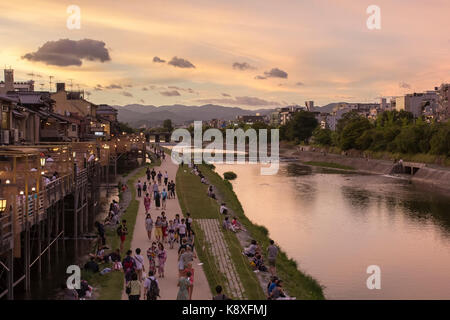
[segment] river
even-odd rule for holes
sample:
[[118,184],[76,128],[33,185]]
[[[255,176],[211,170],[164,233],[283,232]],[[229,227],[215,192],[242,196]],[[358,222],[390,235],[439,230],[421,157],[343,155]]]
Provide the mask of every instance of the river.
[[[256,223],[267,227],[271,236],[289,256],[297,261],[301,270],[307,272],[325,286],[326,299],[450,299],[450,198],[414,186],[403,180],[385,176],[358,174],[307,166],[295,163],[282,163],[278,175],[266,176],[260,175],[259,165],[242,164],[228,165],[216,165],[216,171],[221,175],[226,171],[234,171],[238,177],[232,183],[247,217]],[[366,283],[368,277],[367,268],[372,264],[381,268],[381,289],[368,289]]]

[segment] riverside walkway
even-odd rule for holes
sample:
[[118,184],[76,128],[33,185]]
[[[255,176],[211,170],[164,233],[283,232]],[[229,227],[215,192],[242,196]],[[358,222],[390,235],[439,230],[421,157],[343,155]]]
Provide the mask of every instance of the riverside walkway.
[[[179,244],[175,244],[172,250],[168,244],[164,244],[167,254],[167,259],[165,265],[165,277],[161,278],[157,277],[159,284],[161,300],[175,300],[178,292],[178,250]],[[145,226],[145,210],[143,202],[144,196],[135,198],[140,202],[135,227],[131,244],[131,250],[134,252],[136,248],[140,248],[144,259],[144,265],[148,276],[149,263],[146,256],[146,252],[152,241],[156,241],[153,230],[151,242],[148,238]],[[193,262],[194,274],[194,282],[192,300],[209,300],[213,297],[204,272],[199,260],[196,257]],[[165,211],[168,220],[173,220],[177,213],[183,216],[178,200],[178,198],[166,200],[166,210],[157,210],[156,209],[153,201],[150,211],[153,221],[156,222],[156,217],[160,215],[162,211]],[[170,180],[175,181],[178,166],[172,162],[168,155],[159,167],[155,167],[156,172],[161,171],[163,174],[166,170]],[[122,300],[127,300],[128,296],[126,295],[124,286],[122,296]],[[145,175],[139,178],[142,182],[147,181]],[[143,284],[142,282],[141,299],[143,299]],[[163,187],[160,186],[160,192]],[[128,186],[131,188],[136,186]]]

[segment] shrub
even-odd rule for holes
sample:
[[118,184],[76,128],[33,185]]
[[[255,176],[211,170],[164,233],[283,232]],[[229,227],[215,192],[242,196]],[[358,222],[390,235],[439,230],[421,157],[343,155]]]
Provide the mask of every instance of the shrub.
[[222,175],[224,175],[224,179],[229,180],[233,180],[237,178],[237,176],[234,172],[228,171],[230,172],[226,172]]

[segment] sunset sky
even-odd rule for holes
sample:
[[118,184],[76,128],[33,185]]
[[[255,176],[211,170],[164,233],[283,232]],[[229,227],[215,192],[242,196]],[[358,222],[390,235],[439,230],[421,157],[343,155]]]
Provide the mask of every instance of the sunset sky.
[[[338,0],[170,0],[160,1],[152,0],[128,1],[112,0],[24,0],[18,1],[0,0],[0,67],[10,66],[15,70],[15,81],[35,79],[37,89],[49,90],[49,75],[54,76],[53,82],[73,82],[73,89],[84,89],[90,93],[89,99],[96,103],[122,104],[136,103],[157,105],[180,104],[198,105],[210,103],[254,109],[271,107],[294,103],[304,105],[304,100],[314,100],[316,105],[339,101],[358,102],[371,102],[382,96],[400,95],[408,92],[428,90],[450,80],[450,0],[392,0],[388,1]],[[381,9],[381,30],[370,30],[366,28],[367,6],[377,4]],[[66,26],[68,5],[78,5],[81,10],[81,30],[69,30]],[[77,49],[77,53],[61,54],[61,51],[74,45]]]

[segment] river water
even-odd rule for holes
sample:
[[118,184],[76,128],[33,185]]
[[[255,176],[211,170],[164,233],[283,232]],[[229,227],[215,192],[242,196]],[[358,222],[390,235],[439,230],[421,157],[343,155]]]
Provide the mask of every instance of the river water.
[[[354,174],[330,169],[314,168],[294,163],[283,163],[277,175],[269,176],[260,175],[260,165],[241,164],[231,165],[216,165],[216,171],[221,175],[226,171],[234,171],[238,177],[232,184],[248,218],[254,222],[267,227],[271,236],[289,256],[297,261],[301,270],[307,272],[325,286],[325,294],[327,299],[450,299],[450,198],[436,194],[430,190],[416,187],[403,180],[385,176]],[[378,265],[381,270],[381,289],[368,290],[366,282],[369,275],[366,268],[371,265]]]

